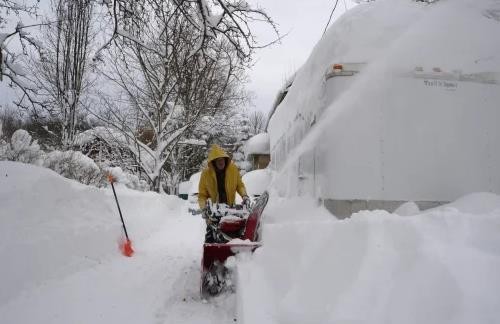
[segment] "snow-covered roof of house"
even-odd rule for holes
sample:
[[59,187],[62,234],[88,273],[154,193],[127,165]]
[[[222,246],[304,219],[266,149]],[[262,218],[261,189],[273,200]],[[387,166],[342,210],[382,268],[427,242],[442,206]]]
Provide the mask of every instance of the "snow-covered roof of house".
[[269,134],[267,133],[261,133],[252,137],[245,143],[244,148],[245,155],[248,156],[252,154],[270,154],[270,141]]

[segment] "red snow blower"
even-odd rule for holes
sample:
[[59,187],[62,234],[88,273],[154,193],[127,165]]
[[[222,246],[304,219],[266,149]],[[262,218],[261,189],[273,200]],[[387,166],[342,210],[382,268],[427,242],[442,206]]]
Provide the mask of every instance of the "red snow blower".
[[213,204],[209,203],[207,215],[208,221],[206,241],[203,246],[201,281],[200,291],[202,298],[208,298],[219,294],[225,291],[232,290],[232,275],[229,269],[224,264],[229,257],[242,252],[252,252],[260,246],[260,224],[262,213],[268,201],[268,193],[264,192],[261,196],[258,197],[249,209],[239,206],[232,208],[224,204]]
[[116,181],[114,177],[110,174],[108,174],[108,181],[110,182],[113,192],[119,213],[122,224],[126,239],[121,241],[119,245],[120,250],[124,256],[130,257],[133,255],[134,251],[132,248],[132,243],[129,238],[124,221],[120,207],[118,201],[115,189],[113,183]]

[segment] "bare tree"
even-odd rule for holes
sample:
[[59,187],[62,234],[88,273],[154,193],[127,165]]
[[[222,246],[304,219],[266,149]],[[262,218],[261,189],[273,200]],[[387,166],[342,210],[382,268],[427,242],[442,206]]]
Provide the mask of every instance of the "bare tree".
[[[159,2],[175,5],[178,9],[176,15],[182,15],[192,27],[191,32],[198,35],[197,41],[191,49],[191,55],[201,52],[202,56],[211,56],[208,43],[217,38],[224,38],[237,54],[237,58],[242,62],[249,63],[253,52],[256,48],[264,47],[275,42],[279,41],[280,37],[275,24],[265,11],[260,8],[249,5],[246,1],[240,0],[164,0]],[[145,44],[129,33],[130,29],[147,23],[147,7],[145,1],[129,0],[105,0],[101,1],[87,0],[95,6],[102,6],[107,13],[102,24],[109,34],[108,40],[96,52],[94,59],[99,59],[104,50],[114,44],[120,43],[116,40],[135,42],[140,46]],[[11,85],[17,86],[22,92],[18,105],[23,106],[42,107],[45,103],[36,97],[37,87],[24,81],[24,71],[15,64],[18,54],[14,51],[9,51],[5,45],[5,41],[17,35],[24,48],[28,45],[38,47],[38,42],[35,38],[30,36],[27,30],[40,24],[25,26],[20,22],[13,31],[6,33],[0,33],[0,81],[5,77],[10,81]],[[0,0],[0,32],[6,16],[22,14],[36,15],[39,0]],[[252,23],[265,24],[276,33],[276,39],[270,43],[264,44],[257,42],[252,31]],[[70,140],[72,127],[70,121],[66,127]]]
[[[176,159],[181,155],[173,148],[194,129],[204,115],[215,115],[219,111],[228,107],[241,98],[238,79],[243,71],[242,67],[236,63],[238,59],[230,44],[225,39],[215,39],[204,48],[205,54],[192,52],[199,42],[201,35],[197,34],[190,21],[180,14],[181,8],[173,2],[148,0],[143,3],[145,7],[143,20],[148,22],[140,26],[132,26],[127,33],[136,41],[124,40],[119,49],[110,50],[111,72],[105,74],[107,79],[115,84],[121,89],[121,96],[103,94],[102,99],[108,109],[106,120],[123,134],[126,139],[124,143],[135,156],[138,164],[147,176],[153,189],[159,191],[163,187],[162,170],[168,164],[171,172],[177,172]],[[169,174],[170,183],[175,183],[179,177]]]
[[10,106],[7,106],[2,109],[0,106],[0,122],[3,131],[1,132],[0,137],[3,135],[5,138],[10,139],[13,133],[18,129],[23,128],[23,118],[16,109]]
[[[199,37],[197,43],[191,48],[191,54],[202,52],[202,56],[210,54],[206,51],[209,41],[219,37],[224,38],[237,54],[238,58],[242,61],[249,62],[254,49],[267,46],[275,42],[279,41],[280,37],[276,25],[271,18],[264,10],[250,6],[245,0],[215,0],[211,1],[201,0],[165,0],[156,2],[162,2],[177,8],[176,15],[181,15],[190,24],[192,33],[196,33]],[[144,3],[149,1],[123,0],[107,1],[109,14],[113,27],[110,38],[97,53],[108,47],[119,38],[136,42],[137,38],[131,37],[128,31],[132,27],[147,23],[145,13],[148,9]],[[276,40],[266,44],[258,44],[251,27],[252,22],[265,23],[276,33]]]
[[82,95],[88,85],[87,79],[90,50],[90,36],[93,8],[93,0],[55,0],[53,6],[56,16],[55,24],[48,25],[46,29],[47,33],[43,47],[38,51],[39,57],[35,64],[36,70],[33,74],[33,79],[35,86],[35,96],[37,104],[33,105],[32,113],[36,116],[48,115],[52,119],[56,119],[60,125],[60,142],[65,149],[72,146],[76,133],[78,122],[78,115],[81,111]]
[[260,111],[254,111],[248,116],[250,130],[249,130],[251,134],[258,134],[265,131],[265,128],[266,118],[262,112]]
[[[41,24],[36,24],[25,26],[22,22],[18,22],[16,26],[12,27],[7,24],[8,18],[14,16],[19,18],[23,15],[31,16],[35,16],[37,12],[37,6],[39,1],[35,0],[22,0],[0,0],[0,81],[8,80],[11,86],[16,86],[20,88],[23,93],[23,97],[26,97],[36,102],[32,95],[33,88],[27,84],[25,79],[26,71],[20,63],[20,56],[27,54],[26,47],[29,45],[38,46],[37,40],[30,35],[27,30],[32,27],[38,26]],[[18,53],[7,45],[11,40],[17,38],[22,48],[22,52]]]

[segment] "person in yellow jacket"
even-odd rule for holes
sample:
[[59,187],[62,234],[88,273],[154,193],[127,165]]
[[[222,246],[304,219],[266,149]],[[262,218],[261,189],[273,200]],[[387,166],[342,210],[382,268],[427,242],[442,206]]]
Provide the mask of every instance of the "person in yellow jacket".
[[236,191],[242,197],[244,205],[248,200],[248,196],[238,168],[222,148],[215,144],[212,145],[208,155],[207,166],[203,171],[201,175],[199,185],[198,202],[201,209],[205,209],[208,198],[214,203],[225,203],[229,205],[235,205]]

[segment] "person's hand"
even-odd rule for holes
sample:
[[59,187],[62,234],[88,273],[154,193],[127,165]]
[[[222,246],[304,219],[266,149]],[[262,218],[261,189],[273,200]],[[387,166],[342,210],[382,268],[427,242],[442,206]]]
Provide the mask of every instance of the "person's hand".
[[212,224],[212,220],[210,216],[210,212],[209,211],[207,207],[203,214],[203,217],[206,223],[206,225],[210,225]]
[[213,222],[211,221],[210,216],[210,211],[209,206],[205,206],[202,210],[202,218],[205,219],[206,224],[209,225]]
[[246,207],[248,209],[250,209],[251,202],[249,197],[245,195],[245,196],[242,197],[242,205]]
[[206,206],[202,208],[201,211],[202,218],[207,219],[208,219],[209,213],[209,211],[208,206]]

